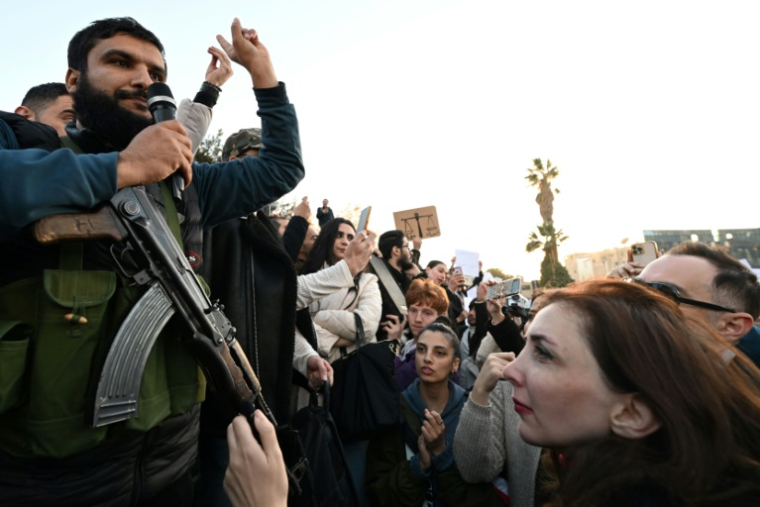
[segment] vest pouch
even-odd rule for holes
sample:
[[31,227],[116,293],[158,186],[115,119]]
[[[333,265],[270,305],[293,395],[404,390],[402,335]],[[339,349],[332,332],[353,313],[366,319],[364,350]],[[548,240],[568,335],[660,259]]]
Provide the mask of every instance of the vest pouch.
[[101,337],[107,336],[112,317],[109,307],[116,288],[116,276],[114,272],[46,270],[41,276],[19,280],[0,288],[0,320],[29,322],[34,328],[28,347],[27,370],[16,407],[0,416],[0,449],[9,454],[23,457],[44,456],[58,458],[91,448],[106,438],[107,428],[90,429],[84,417],[92,359]]
[[31,325],[18,321],[6,321],[0,320],[0,358],[2,358],[2,369],[0,369],[0,414],[15,407],[22,395],[22,388],[26,371],[27,357],[30,339],[33,329]]
[[94,446],[106,437],[107,428],[90,428],[84,416],[89,400],[88,389],[93,358],[100,340],[107,336],[110,324],[109,302],[116,291],[117,280],[114,272],[99,271],[44,270],[42,293],[38,300],[37,328],[34,339],[34,349],[27,428],[32,454],[60,457]]
[[[206,386],[193,359],[179,341],[178,318],[172,319],[151,350],[143,377],[138,405],[139,416],[121,423],[93,429],[85,414],[91,412],[91,376],[110,345],[107,341],[114,336],[132,304],[141,296],[143,289],[139,287],[121,286],[114,271],[83,271],[45,270],[42,276],[19,280],[0,288],[0,321],[19,321],[31,323],[34,329],[27,346],[25,369],[13,375],[22,375],[20,393],[14,394],[15,404],[4,413],[0,412],[0,451],[19,457],[45,457],[60,458],[88,450],[107,439],[118,438],[127,430],[147,431],[167,417],[187,413],[198,402]],[[9,361],[3,353],[0,369],[0,380],[5,378]],[[23,369],[24,360],[15,359],[14,370]],[[15,349],[21,345],[1,343],[0,345]]]

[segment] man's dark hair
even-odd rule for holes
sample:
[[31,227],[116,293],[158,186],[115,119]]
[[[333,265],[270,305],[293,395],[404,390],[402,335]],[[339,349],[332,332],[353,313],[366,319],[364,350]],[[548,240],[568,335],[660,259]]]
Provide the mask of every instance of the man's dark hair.
[[52,82],[38,85],[33,87],[27,92],[22,101],[21,105],[33,111],[37,118],[54,102],[61,96],[69,95],[67,88],[63,83]]
[[404,244],[405,238],[404,232],[400,230],[393,230],[383,233],[378,240],[378,247],[384,259],[388,260],[391,256],[391,251],[394,246],[397,247],[402,248]]
[[121,18],[109,18],[95,21],[75,34],[68,45],[68,66],[83,73],[86,71],[88,54],[98,41],[110,38],[117,34],[123,33],[148,42],[156,46],[164,58],[164,47],[156,36],[131,17],[123,17]]
[[686,241],[676,246],[667,252],[667,255],[685,255],[703,258],[717,268],[718,272],[712,282],[713,291],[717,301],[721,304],[734,307],[738,310],[748,313],[756,320],[760,314],[760,285],[757,277],[754,273],[728,254],[723,248],[710,246],[700,242]]

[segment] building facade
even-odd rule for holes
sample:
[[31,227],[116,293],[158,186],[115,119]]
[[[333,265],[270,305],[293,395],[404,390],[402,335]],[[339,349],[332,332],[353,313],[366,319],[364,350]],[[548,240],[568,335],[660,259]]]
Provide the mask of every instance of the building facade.
[[582,253],[569,255],[564,257],[565,266],[573,280],[580,281],[603,277],[613,269],[618,266],[627,262],[627,251],[629,247],[625,246],[592,253]]
[[699,241],[707,244],[725,247],[730,255],[739,260],[746,259],[753,268],[760,268],[760,228],[755,229],[730,229],[708,230],[674,230],[644,231],[644,237],[646,241],[655,241],[660,251],[664,253],[683,241]]
[[[664,253],[684,241],[698,241],[709,245],[725,247],[731,256],[739,260],[746,259],[753,268],[760,268],[760,228],[754,229],[689,230],[649,230],[643,231],[645,241],[656,241],[659,252]],[[564,257],[565,265],[571,277],[577,281],[581,281],[603,277],[614,268],[627,262],[627,252],[630,246],[624,246],[591,253],[582,253],[572,254]]]

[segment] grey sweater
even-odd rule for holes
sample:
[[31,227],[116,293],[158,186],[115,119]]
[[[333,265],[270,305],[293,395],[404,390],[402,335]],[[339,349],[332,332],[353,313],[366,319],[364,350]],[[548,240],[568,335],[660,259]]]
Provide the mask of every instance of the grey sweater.
[[489,406],[483,407],[469,399],[462,410],[454,442],[454,455],[457,466],[464,480],[471,483],[477,482],[492,481],[499,475],[506,462],[508,491],[512,507],[533,507],[536,476],[541,452],[541,448],[527,444],[520,438],[518,430],[520,419],[514,408],[512,397],[513,386],[508,382],[499,382],[489,397]]

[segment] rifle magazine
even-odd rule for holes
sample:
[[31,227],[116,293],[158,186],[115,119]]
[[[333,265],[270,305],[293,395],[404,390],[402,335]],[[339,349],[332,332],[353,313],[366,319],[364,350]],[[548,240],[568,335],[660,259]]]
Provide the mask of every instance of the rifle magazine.
[[159,283],[153,283],[146,293],[135,303],[116,335],[107,356],[97,385],[92,424],[94,428],[126,420],[138,416],[138,401],[144,368],[153,346],[159,334],[176,310],[174,305]]

